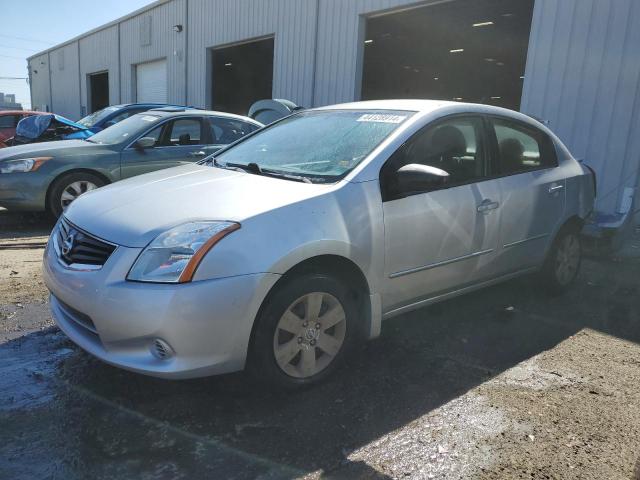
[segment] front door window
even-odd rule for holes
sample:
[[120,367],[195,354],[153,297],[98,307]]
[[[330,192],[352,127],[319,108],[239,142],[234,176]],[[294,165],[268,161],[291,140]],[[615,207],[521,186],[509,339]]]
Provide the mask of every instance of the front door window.
[[395,153],[383,169],[382,176],[384,196],[390,198],[396,198],[403,195],[396,180],[396,172],[401,167],[410,164],[419,164],[431,166],[445,171],[450,175],[445,187],[450,187],[480,181],[487,175],[486,157],[484,152],[482,119],[475,117],[454,117],[427,128],[416,134]]
[[181,146],[198,145],[202,144],[202,130],[201,121],[198,119],[190,118],[174,120],[171,126],[169,135],[166,138],[166,142],[167,146]]

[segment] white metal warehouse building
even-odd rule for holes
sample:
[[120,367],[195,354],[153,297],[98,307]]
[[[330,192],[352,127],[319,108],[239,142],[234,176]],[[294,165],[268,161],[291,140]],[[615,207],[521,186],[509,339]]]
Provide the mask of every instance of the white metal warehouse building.
[[598,203],[602,223],[621,221],[632,213],[640,166],[640,0],[448,0],[444,1],[370,0],[160,0],[127,16],[28,58],[33,107],[76,119],[107,104],[152,101],[191,105],[243,113],[249,102],[264,98],[286,98],[306,107],[372,98],[442,98],[495,104],[517,109],[545,121],[578,157],[594,167],[599,180]]

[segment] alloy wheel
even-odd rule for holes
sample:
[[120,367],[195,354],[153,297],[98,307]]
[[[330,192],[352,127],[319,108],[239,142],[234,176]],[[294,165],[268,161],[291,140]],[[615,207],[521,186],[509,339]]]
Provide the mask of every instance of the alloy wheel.
[[574,278],[580,265],[580,246],[578,236],[571,234],[564,236],[558,246],[556,257],[556,265],[555,272],[558,283],[563,286],[569,284]]
[[92,182],[84,180],[80,181],[76,181],[68,185],[62,192],[60,199],[60,203],[63,211],[65,211],[73,201],[83,194],[99,187]]
[[346,317],[344,308],[336,298],[328,293],[322,292],[312,292],[304,295],[293,302],[282,315],[276,327],[273,340],[273,346],[276,363],[287,374],[296,378],[307,378],[317,374],[329,366],[340,351],[345,341],[346,327]]

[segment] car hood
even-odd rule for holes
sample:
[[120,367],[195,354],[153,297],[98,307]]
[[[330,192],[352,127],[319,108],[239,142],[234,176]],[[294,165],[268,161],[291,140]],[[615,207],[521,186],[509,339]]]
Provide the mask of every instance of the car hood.
[[56,141],[19,145],[4,149],[0,153],[0,161],[4,160],[26,158],[38,156],[55,156],[63,153],[68,154],[70,148],[74,154],[88,153],[97,149],[104,148],[104,145],[94,144],[81,140],[63,140],[61,141]]
[[16,135],[30,139],[37,139],[53,124],[54,127],[61,125],[74,128],[75,130],[82,131],[88,128],[72,121],[64,117],[54,114],[43,114],[25,117],[21,120],[19,122],[16,128]]
[[235,221],[239,222],[268,211],[322,194],[334,186],[310,184],[199,165],[187,165],[139,176],[90,192],[74,202],[65,213],[65,217],[78,227],[104,240],[127,247],[144,247],[161,233],[175,226],[192,221],[207,220]]

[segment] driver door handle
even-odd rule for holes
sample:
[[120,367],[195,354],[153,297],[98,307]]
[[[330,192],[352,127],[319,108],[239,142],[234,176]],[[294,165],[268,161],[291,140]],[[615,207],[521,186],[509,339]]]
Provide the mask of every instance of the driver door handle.
[[551,194],[555,192],[563,189],[565,187],[561,184],[556,184],[549,187],[548,192]]
[[495,202],[490,199],[485,199],[479,206],[478,204],[477,211],[480,213],[485,213],[498,208],[500,204],[498,203],[500,202]]
[[202,157],[206,155],[207,154],[203,151],[197,151],[195,152],[191,152],[190,151],[189,156],[194,157]]

